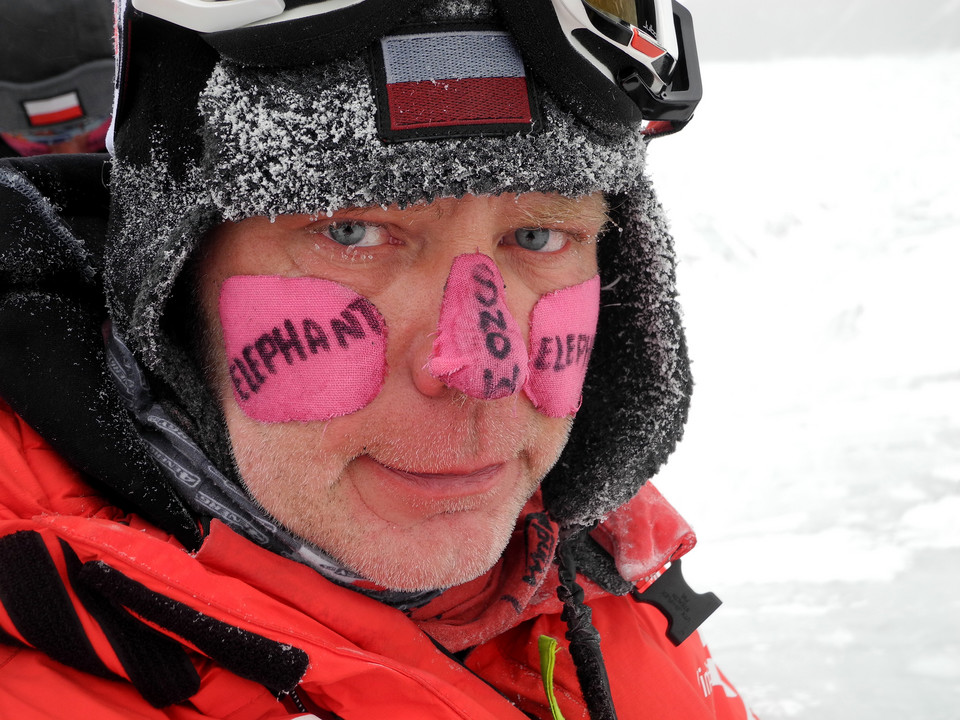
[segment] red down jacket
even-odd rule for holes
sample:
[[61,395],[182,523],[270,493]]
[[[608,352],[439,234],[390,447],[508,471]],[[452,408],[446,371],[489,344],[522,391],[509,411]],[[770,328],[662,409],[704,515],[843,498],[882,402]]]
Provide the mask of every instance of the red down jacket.
[[[502,588],[551,540],[552,527],[542,522],[520,528],[500,566],[452,596],[411,616],[326,580],[309,568],[260,548],[214,521],[198,553],[190,554],[175,539],[136,516],[126,515],[100,496],[31,429],[0,400],[0,717],[21,720],[58,718],[111,720],[149,718],[254,720],[301,717],[504,720],[529,718],[588,718],[565,642],[553,568],[544,568],[546,579],[521,608],[502,599]],[[676,648],[665,637],[666,621],[658,610],[585,583],[620,719],[742,720],[751,716],[696,634]],[[693,543],[692,533],[650,485],[600,531],[620,566],[648,576]],[[553,680],[557,709],[552,712],[545,692],[538,640],[544,634],[560,641]],[[620,547],[623,526],[647,526],[642,542]]]

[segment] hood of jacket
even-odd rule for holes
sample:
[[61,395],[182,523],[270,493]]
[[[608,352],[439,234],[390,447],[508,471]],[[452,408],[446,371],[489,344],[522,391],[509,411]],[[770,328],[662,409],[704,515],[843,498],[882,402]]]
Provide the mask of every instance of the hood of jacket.
[[[354,205],[409,204],[465,194],[548,192],[577,196],[598,191],[606,194],[613,219],[599,241],[601,306],[597,335],[577,417],[566,450],[542,484],[546,509],[556,521],[586,528],[630,499],[666,460],[683,433],[692,385],[675,285],[673,240],[651,184],[644,174],[645,142],[639,131],[611,134],[597,130],[541,91],[542,131],[498,137],[480,136],[386,142],[376,133],[377,100],[368,57],[356,54],[323,63],[266,68],[225,58],[194,33],[128,9],[122,18],[120,99],[115,119],[113,192],[104,270],[110,314],[118,330],[155,382],[158,396],[181,411],[195,440],[226,474],[239,481],[219,404],[209,394],[190,338],[186,336],[184,271],[208,230],[227,220],[292,213],[315,215]],[[499,23],[497,12],[487,0],[428,3],[415,20]]]

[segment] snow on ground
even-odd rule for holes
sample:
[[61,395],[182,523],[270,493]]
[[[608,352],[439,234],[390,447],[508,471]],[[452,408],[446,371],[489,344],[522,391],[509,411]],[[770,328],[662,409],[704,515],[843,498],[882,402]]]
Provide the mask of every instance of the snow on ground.
[[714,63],[703,67],[706,97],[688,129],[653,144],[649,168],[671,219],[681,261],[679,280],[697,383],[687,436],[657,484],[697,528],[701,541],[683,568],[694,589],[717,591],[726,604],[704,627],[704,635],[722,667],[764,720],[960,719],[960,322],[960,52],[932,56],[781,60],[764,63]]

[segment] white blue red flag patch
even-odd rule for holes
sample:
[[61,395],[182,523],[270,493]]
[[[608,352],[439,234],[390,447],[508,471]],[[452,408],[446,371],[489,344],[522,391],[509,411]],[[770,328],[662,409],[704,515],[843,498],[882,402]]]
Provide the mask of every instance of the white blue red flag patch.
[[72,91],[52,97],[27,101],[23,102],[24,111],[32,127],[43,127],[84,117],[84,113],[77,92]]
[[374,62],[378,86],[378,122],[380,134],[387,140],[396,140],[478,135],[501,135],[529,132],[539,126],[539,111],[533,86],[528,77],[521,56],[509,34],[499,30],[474,29],[419,32],[383,37],[379,43],[380,55]]

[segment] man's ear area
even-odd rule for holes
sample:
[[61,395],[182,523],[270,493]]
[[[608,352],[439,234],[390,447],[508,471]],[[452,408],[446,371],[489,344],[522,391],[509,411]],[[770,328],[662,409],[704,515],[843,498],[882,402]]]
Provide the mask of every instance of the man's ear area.
[[187,261],[178,279],[176,290],[172,296],[169,315],[178,317],[183,324],[184,342],[182,346],[186,348],[202,374],[207,389],[214,399],[218,398],[214,376],[218,348],[222,346],[222,332],[216,317],[211,317],[209,298],[217,294],[217,280],[210,270],[209,261],[222,229],[230,223],[222,221],[205,232]]

